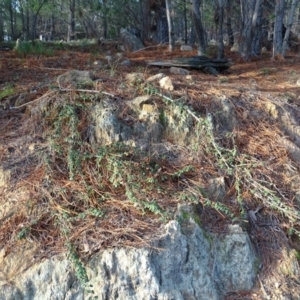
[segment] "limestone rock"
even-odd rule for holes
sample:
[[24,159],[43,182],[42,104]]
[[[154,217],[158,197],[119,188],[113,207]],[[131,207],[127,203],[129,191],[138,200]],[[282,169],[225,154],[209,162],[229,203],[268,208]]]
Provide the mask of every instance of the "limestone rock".
[[96,66],[101,66],[99,67],[103,66],[103,65],[102,61],[98,60],[96,62],[95,60],[93,64]]
[[96,143],[102,145],[110,144],[114,142],[118,142],[121,141],[121,124],[117,118],[115,113],[116,107],[112,100],[108,98],[103,100],[98,104],[96,104],[94,108],[92,117],[94,121],[94,125],[89,137],[92,144]]
[[235,44],[231,47],[230,51],[233,52],[237,52],[239,48],[239,45],[237,43],[233,43]]
[[134,34],[123,28],[122,28],[120,32],[120,41],[123,46],[124,46],[125,51],[131,52],[139,50],[145,47],[144,46],[142,43]]
[[170,69],[170,73],[174,74],[183,75],[188,75],[189,73],[189,71],[185,69],[176,67],[171,67]]
[[224,198],[226,194],[226,187],[224,177],[217,177],[219,178],[210,179],[209,182],[207,190],[209,197],[218,201],[222,201]]
[[133,72],[135,73],[130,73],[125,76],[126,81],[130,83],[131,84],[135,84],[143,82],[143,73]]
[[120,64],[120,65],[125,66],[130,66],[131,64],[130,60],[123,60]]
[[[162,235],[153,245],[156,250],[144,248],[137,249],[129,248],[118,248],[101,251],[95,255],[85,264],[90,288],[98,299],[143,300],[157,299],[162,300],[180,299],[208,300],[206,299],[221,300],[227,292],[249,291],[253,286],[256,275],[255,266],[256,259],[248,235],[237,227],[232,229],[230,233],[222,237],[206,233],[194,222],[193,218],[188,218],[185,224],[181,226],[177,221],[171,221],[164,226]],[[57,299],[87,299],[91,294],[81,286],[69,261],[65,256],[60,255],[43,261],[29,268],[8,285],[0,285],[0,299],[42,299],[46,300]]]
[[128,102],[128,105],[139,113],[142,108],[143,104],[150,103],[148,102],[152,100],[150,99],[153,98],[149,95],[144,95],[146,96],[139,96]]
[[149,82],[157,81],[163,78],[164,76],[165,78],[165,74],[163,73],[159,73],[157,74],[149,77],[149,79],[148,77],[146,81]]
[[218,115],[217,130],[221,132],[232,132],[238,125],[238,120],[235,112],[235,108],[233,104],[227,98],[222,96],[215,99],[214,101],[217,106],[218,111]]
[[193,48],[191,46],[187,45],[181,45],[180,50],[183,51],[193,51]]
[[159,81],[160,87],[164,89],[169,91],[173,91],[174,89],[174,88],[171,78],[169,76],[165,76],[167,77],[164,77]]
[[86,86],[92,86],[94,77],[92,73],[89,71],[85,71],[71,70],[59,76],[58,76],[57,80],[59,87],[63,89],[74,88],[82,88]]

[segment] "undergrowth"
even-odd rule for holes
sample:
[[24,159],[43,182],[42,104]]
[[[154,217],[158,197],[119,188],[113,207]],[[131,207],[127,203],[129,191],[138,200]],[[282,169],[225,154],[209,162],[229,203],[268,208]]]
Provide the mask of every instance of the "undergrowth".
[[[193,121],[192,143],[187,146],[190,156],[198,162],[187,164],[184,159],[175,168],[166,158],[154,158],[136,148],[123,143],[113,143],[109,145],[91,144],[89,127],[91,123],[88,112],[93,109],[94,98],[83,95],[77,98],[72,95],[60,101],[49,101],[35,120],[42,128],[48,146],[41,156],[42,166],[35,169],[37,174],[30,179],[31,192],[30,207],[27,202],[19,212],[3,222],[2,231],[15,229],[11,243],[24,238],[37,240],[45,246],[55,248],[59,247],[67,249],[77,275],[83,285],[88,288],[88,280],[81,256],[88,255],[108,246],[128,245],[132,246],[149,245],[154,237],[154,233],[161,224],[172,218],[178,202],[200,203],[203,209],[211,209],[232,223],[246,218],[246,204],[262,205],[267,209],[282,216],[290,226],[289,233],[299,235],[298,223],[300,216],[298,210],[294,209],[279,188],[263,172],[265,165],[264,161],[252,155],[240,152],[237,145],[235,132],[222,138],[216,138],[213,117],[210,113],[202,116],[180,99],[175,100],[164,95],[150,85],[145,85],[144,91],[161,99],[169,109],[176,109],[179,121],[190,123],[191,117]],[[215,199],[211,196],[201,180],[202,172],[220,176],[231,179],[231,194],[235,201],[229,202],[227,196],[222,199]],[[162,126],[168,127],[168,117],[161,109],[159,119]],[[2,243],[8,235],[2,234]],[[245,197],[251,195],[251,202]],[[49,242],[48,236],[52,237]]]
[[[91,253],[106,245],[146,245],[153,238],[146,233],[152,228],[157,228],[161,222],[165,222],[170,219],[176,191],[175,186],[180,177],[193,172],[193,168],[189,165],[174,169],[169,166],[166,160],[152,158],[134,148],[123,143],[115,143],[103,146],[97,145],[92,146],[88,143],[87,122],[87,111],[91,109],[91,103],[73,99],[48,103],[49,107],[43,111],[40,126],[44,127],[43,132],[47,132],[48,150],[42,155],[44,168],[40,177],[36,178],[34,205],[36,209],[33,216],[31,210],[27,210],[28,217],[17,234],[17,239],[34,237],[42,242],[45,237],[43,233],[46,225],[50,235],[55,234],[55,243],[49,247],[57,247],[57,243],[63,247],[68,246],[69,256],[75,265],[74,267],[82,283],[86,284],[87,280],[85,270],[77,253]],[[34,225],[30,220],[35,219]],[[47,221],[45,226],[45,217]]]
[[5,85],[3,89],[0,92],[0,101],[4,98],[13,94],[14,94],[15,91],[13,85],[9,84],[8,84],[6,85]]
[[29,55],[42,56],[52,56],[54,52],[53,53],[53,49],[46,44],[40,41],[36,40],[34,41],[17,41],[16,45],[14,49],[17,54],[22,57],[25,57]]
[[246,205],[247,199],[243,196],[250,193],[255,200],[266,209],[277,212],[281,216],[290,224],[288,234],[296,233],[300,238],[300,232],[297,228],[300,217],[299,211],[289,204],[289,200],[271,180],[268,176],[263,176],[260,180],[256,174],[260,174],[265,167],[265,162],[245,153],[240,153],[237,148],[234,133],[227,136],[227,140],[230,141],[231,147],[224,147],[217,139],[214,132],[214,122],[211,114],[209,113],[204,117],[200,117],[192,108],[162,94],[150,85],[146,85],[145,90],[148,94],[159,96],[168,106],[178,107],[179,106],[183,113],[188,114],[193,117],[196,123],[195,128],[195,134],[196,138],[194,144],[191,146],[196,156],[199,151],[199,145],[205,144],[204,150],[207,157],[211,158],[218,173],[227,178],[232,178],[232,185],[235,190],[235,198],[238,205],[238,211],[234,205],[231,207],[220,201],[215,201],[207,196],[202,186],[197,186],[191,181],[187,188],[181,192],[180,197],[185,200],[189,200],[196,203],[200,202],[204,207],[207,206],[224,214],[233,222],[245,219],[246,215]]

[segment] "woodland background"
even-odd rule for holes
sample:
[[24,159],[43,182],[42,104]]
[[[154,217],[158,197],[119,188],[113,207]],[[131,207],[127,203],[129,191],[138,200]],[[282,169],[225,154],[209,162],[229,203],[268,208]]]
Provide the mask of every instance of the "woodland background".
[[263,46],[268,50],[273,50],[273,56],[285,56],[287,50],[292,49],[298,51],[298,36],[300,20],[300,0],[144,0],[5,0],[0,0],[0,41],[8,41],[20,38],[26,40],[34,40],[38,38],[45,40],[61,40],[70,41],[84,38],[89,39],[94,38],[100,40],[117,38],[121,28],[127,28],[139,37],[144,44],[151,43],[164,43],[169,42],[171,51],[175,42],[181,42],[185,44],[197,44],[198,55],[206,54],[207,43],[213,39],[218,46],[218,58],[224,57],[224,44],[232,46],[236,43],[240,55],[246,60],[259,55]]

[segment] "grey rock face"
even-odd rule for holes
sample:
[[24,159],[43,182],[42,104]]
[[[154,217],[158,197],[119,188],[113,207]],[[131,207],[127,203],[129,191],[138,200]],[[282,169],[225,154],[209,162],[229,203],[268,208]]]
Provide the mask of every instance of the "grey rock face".
[[143,48],[144,47],[142,43],[134,34],[123,28],[120,32],[120,40],[124,47],[125,51],[130,51],[128,52],[135,51],[136,51]]
[[79,88],[83,86],[89,86],[93,84],[93,80],[94,78],[93,74],[89,71],[85,71],[71,70],[59,76],[58,75],[57,82],[59,86],[59,87],[63,89],[68,88]]
[[[172,221],[165,225],[164,233],[154,245],[153,249],[137,249],[127,248],[113,249],[102,251],[87,262],[86,267],[93,296],[98,296],[98,299],[139,300],[182,300],[191,299],[195,300],[222,299],[224,293],[251,289],[256,275],[254,266],[256,259],[247,234],[243,232],[237,227],[232,227],[232,232],[222,238],[206,233],[190,218],[182,227],[177,221]],[[71,299],[88,299],[90,295],[79,283],[68,259],[60,256],[48,259],[39,264],[32,267],[15,280],[13,285],[8,286],[4,285],[0,287],[0,299]]]

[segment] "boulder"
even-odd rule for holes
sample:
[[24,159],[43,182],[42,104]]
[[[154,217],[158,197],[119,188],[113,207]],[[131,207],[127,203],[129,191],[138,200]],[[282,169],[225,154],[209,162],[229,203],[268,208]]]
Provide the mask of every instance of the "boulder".
[[144,48],[144,46],[142,42],[137,38],[137,36],[127,30],[123,28],[122,28],[120,32],[120,41],[122,45],[123,45],[126,52],[131,52],[139,50],[143,48]]

